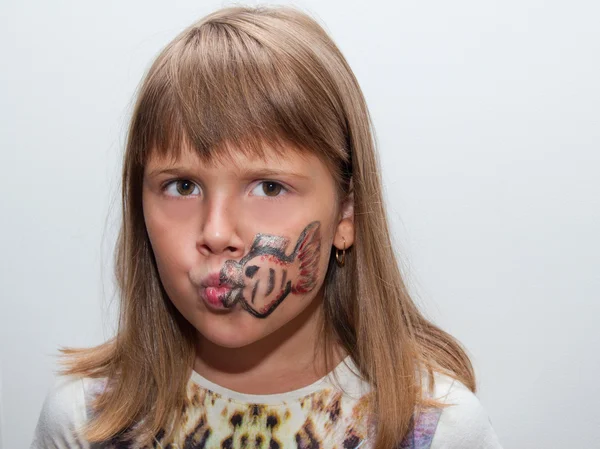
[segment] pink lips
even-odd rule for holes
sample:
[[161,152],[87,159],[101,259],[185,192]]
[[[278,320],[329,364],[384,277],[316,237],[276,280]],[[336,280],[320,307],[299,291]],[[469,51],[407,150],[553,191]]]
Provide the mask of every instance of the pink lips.
[[204,278],[201,283],[202,288],[203,287],[218,287],[223,286],[226,284],[222,284],[220,280],[220,277],[219,273],[211,273]]
[[204,295],[208,301],[214,306],[219,306],[224,307],[221,298],[227,294],[232,288],[226,286],[224,287],[205,287],[204,291]]
[[214,308],[225,309],[226,307],[223,300],[230,291],[232,287],[225,283],[221,283],[219,273],[212,273],[201,282],[200,290],[200,294],[207,303]]

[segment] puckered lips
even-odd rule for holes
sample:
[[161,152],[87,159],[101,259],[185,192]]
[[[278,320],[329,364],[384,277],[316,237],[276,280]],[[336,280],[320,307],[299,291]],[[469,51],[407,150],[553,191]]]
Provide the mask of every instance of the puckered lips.
[[205,301],[211,306],[219,309],[230,308],[234,306],[242,292],[244,286],[245,285],[233,282],[229,279],[225,279],[223,275],[218,273],[211,273],[210,275],[206,276],[200,285],[200,294]]

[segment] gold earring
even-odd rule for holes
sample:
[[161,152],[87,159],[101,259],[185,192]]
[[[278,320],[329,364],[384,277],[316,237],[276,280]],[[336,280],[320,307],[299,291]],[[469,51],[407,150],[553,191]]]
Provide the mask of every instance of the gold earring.
[[340,254],[340,250],[336,248],[336,252],[335,256],[339,266],[344,266],[345,262],[345,257],[346,245],[345,238],[342,237],[343,239],[344,248],[343,249],[341,252],[341,257]]

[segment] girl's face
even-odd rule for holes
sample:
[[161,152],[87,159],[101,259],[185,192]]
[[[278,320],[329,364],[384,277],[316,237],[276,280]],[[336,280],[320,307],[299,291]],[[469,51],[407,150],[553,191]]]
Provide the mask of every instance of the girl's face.
[[146,226],[163,285],[172,302],[186,319],[206,338],[220,346],[233,348],[247,345],[257,341],[284,326],[306,309],[311,303],[322,299],[322,287],[332,246],[348,248],[353,242],[352,203],[339,204],[335,182],[326,165],[314,154],[302,154],[290,148],[281,155],[268,150],[264,159],[235,152],[230,158],[203,162],[191,151],[186,151],[174,164],[151,156],[144,171],[143,208]]

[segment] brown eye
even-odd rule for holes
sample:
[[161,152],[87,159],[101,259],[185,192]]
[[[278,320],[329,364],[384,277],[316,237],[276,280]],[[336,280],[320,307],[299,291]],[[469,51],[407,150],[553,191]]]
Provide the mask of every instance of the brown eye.
[[178,180],[180,181],[176,181],[176,188],[179,194],[183,195],[184,196],[190,195],[194,190],[196,186],[193,182],[186,180]]
[[275,182],[263,182],[262,185],[263,192],[268,196],[276,196],[281,192],[282,188],[281,184],[279,184]]

